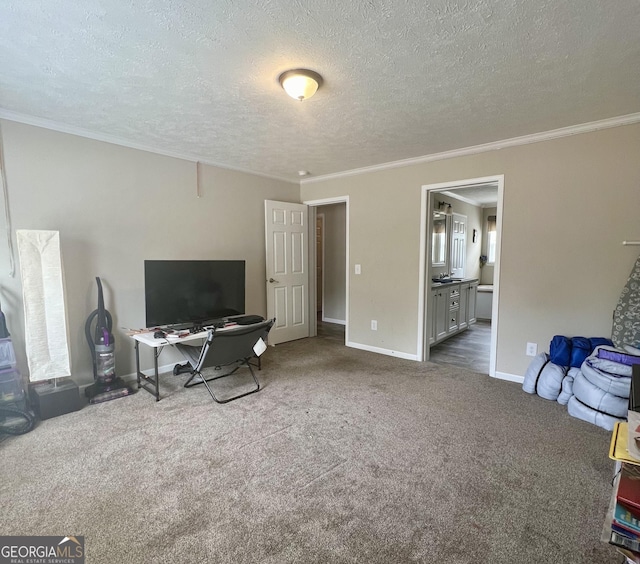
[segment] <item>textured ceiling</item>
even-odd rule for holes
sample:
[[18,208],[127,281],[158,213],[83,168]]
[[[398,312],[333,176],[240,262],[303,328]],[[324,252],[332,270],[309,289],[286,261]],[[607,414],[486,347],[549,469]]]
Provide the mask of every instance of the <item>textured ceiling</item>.
[[[359,0],[351,2],[340,0],[55,0],[2,0],[0,7],[0,111],[30,116],[221,165],[296,180],[300,169],[322,175],[481,144],[632,113],[640,112],[640,3],[636,0],[474,0]],[[323,74],[325,83],[313,99],[300,103],[288,97],[277,83],[280,72],[303,66]]]
[[454,198],[458,197],[469,203],[483,207],[496,206],[498,199],[498,190],[497,183],[486,183],[454,188],[441,193]]

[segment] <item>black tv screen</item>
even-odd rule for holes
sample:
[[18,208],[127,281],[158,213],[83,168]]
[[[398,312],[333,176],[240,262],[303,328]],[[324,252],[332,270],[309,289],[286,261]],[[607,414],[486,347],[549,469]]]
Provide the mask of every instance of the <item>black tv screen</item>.
[[245,260],[144,260],[145,286],[146,327],[183,324],[192,325],[202,324],[245,313]]

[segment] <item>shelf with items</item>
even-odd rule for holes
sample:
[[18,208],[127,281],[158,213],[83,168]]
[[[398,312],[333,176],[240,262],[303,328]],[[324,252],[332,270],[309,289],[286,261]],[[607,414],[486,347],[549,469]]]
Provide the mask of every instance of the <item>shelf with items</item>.
[[639,443],[640,435],[639,414],[638,410],[640,397],[640,364],[633,366],[629,403],[628,422],[619,422],[615,424],[610,443],[609,457],[615,461],[615,473],[611,498],[602,533],[601,540],[614,546],[626,559],[627,563],[640,563],[640,447]]

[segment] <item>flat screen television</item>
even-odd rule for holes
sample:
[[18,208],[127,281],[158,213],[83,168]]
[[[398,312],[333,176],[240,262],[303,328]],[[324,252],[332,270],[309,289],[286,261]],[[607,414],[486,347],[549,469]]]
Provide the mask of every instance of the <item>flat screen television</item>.
[[245,314],[245,260],[144,260],[146,324],[147,328],[169,325],[201,325],[236,315]]

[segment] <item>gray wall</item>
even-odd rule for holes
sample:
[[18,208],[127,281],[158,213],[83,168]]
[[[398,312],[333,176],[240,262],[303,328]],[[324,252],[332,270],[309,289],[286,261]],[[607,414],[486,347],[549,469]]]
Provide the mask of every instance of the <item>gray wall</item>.
[[[119,374],[133,372],[133,347],[121,328],[144,325],[143,261],[147,258],[244,258],[247,262],[247,310],[264,315],[267,309],[264,282],[264,199],[299,201],[350,196],[350,273],[354,264],[362,264],[361,276],[350,276],[350,342],[408,355],[417,355],[419,323],[420,205],[422,185],[505,174],[497,361],[497,372],[522,376],[531,359],[524,354],[526,342],[535,342],[545,351],[553,334],[610,336],[612,311],[638,254],[638,247],[622,247],[622,240],[640,238],[640,166],[640,125],[625,126],[480,154],[304,183],[300,186],[213,167],[201,168],[201,198],[196,198],[196,171],[193,163],[2,120],[5,160],[13,229],[51,229],[60,230],[66,281],[74,376],[88,382],[92,369],[83,333],[84,320],[96,306],[95,275],[104,279],[107,306],[115,317]],[[21,367],[25,371],[20,279],[9,277],[7,244],[0,245],[0,295]],[[170,352],[165,351],[160,363],[171,363]],[[378,331],[370,330],[370,319],[378,320]]]
[[[422,321],[419,309],[420,209],[422,185],[504,174],[504,186],[497,358],[497,372],[523,376],[531,359],[525,355],[526,342],[539,343],[539,350],[547,350],[553,334],[596,336],[610,336],[612,312],[638,254],[638,247],[622,247],[623,239],[640,239],[640,125],[631,125],[472,155],[301,183],[302,200],[350,196],[350,272],[356,262],[362,265],[362,276],[350,276],[349,319],[350,342],[413,355],[418,352],[418,326]],[[378,320],[378,331],[370,331],[370,319]]]
[[[125,375],[134,372],[133,344],[122,328],[142,328],[145,323],[143,265],[144,259],[246,259],[246,304],[248,312],[266,315],[264,220],[264,199],[299,202],[299,185],[209,166],[200,166],[200,199],[196,191],[196,167],[194,163],[7,121],[1,121],[14,243],[16,229],[47,229],[59,231],[65,275],[73,375],[79,383],[92,381],[91,361],[83,330],[86,318],[97,306],[96,276],[100,276],[104,284],[106,306],[114,317],[118,374]],[[26,373],[20,275],[10,278],[8,249],[5,243],[0,246],[0,295],[22,372]],[[161,364],[172,363],[172,351],[166,350],[159,359]],[[145,350],[144,367],[152,367],[151,355]]]

